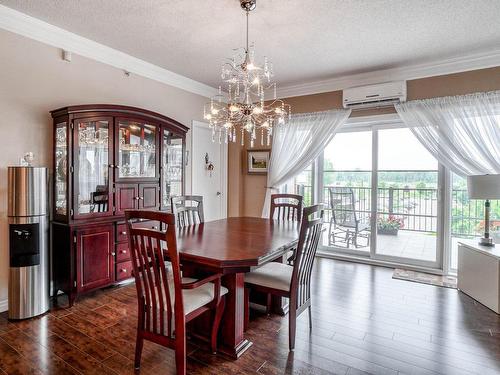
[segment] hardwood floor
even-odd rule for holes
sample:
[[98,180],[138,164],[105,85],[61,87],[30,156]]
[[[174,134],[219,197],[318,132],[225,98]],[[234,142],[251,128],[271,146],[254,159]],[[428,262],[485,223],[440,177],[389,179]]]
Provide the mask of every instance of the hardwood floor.
[[[253,315],[247,335],[254,345],[239,359],[233,361],[208,351],[189,343],[188,373],[193,374],[395,374],[482,374],[500,374],[500,317],[459,291],[391,279],[391,269],[319,258],[316,262],[313,275],[313,331],[309,331],[307,313],[302,314],[298,320],[296,351],[288,353],[288,317]],[[0,319],[0,374],[134,374],[133,361],[135,340],[136,308],[135,286],[129,285],[97,292],[79,299],[72,309],[59,308],[40,318],[15,323],[7,321],[4,313]],[[173,351],[145,342],[141,374],[173,374],[175,370]]]

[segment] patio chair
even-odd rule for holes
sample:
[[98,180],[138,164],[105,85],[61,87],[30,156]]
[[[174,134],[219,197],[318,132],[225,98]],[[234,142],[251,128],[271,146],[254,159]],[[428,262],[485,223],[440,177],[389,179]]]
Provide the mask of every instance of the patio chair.
[[[355,248],[364,247],[368,247],[370,243],[370,234],[369,232],[370,226],[369,222],[360,219],[355,206],[356,202],[353,189],[349,187],[329,187],[329,202],[332,213],[329,225],[329,238],[328,242],[329,246],[342,244],[348,249],[352,244]],[[360,237],[366,241],[366,245],[361,245],[359,241]]]

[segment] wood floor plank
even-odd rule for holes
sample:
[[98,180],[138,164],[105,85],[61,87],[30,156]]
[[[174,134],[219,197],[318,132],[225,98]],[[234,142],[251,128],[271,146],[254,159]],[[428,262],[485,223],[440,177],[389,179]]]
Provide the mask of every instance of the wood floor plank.
[[491,368],[469,362],[459,360],[455,358],[449,361],[445,360],[444,358],[430,355],[422,356],[416,355],[415,351],[409,352],[400,349],[402,348],[392,345],[383,345],[383,343],[390,343],[391,340],[384,339],[385,341],[380,340],[376,341],[357,340],[347,336],[336,334],[332,339],[333,341],[359,349],[365,350],[395,360],[402,361],[410,365],[437,373],[442,374],[447,374],[466,375],[472,372],[493,375],[497,374],[497,371]]
[[9,345],[25,358],[27,363],[33,367],[37,368],[45,374],[64,375],[71,375],[73,374],[78,375],[82,374],[62,359],[54,354],[49,350],[21,331],[17,330],[2,334],[1,338]]
[[269,362],[266,362],[256,371],[260,374],[268,375],[291,374],[297,374],[320,375],[325,375],[332,374],[332,372],[328,371],[318,368],[306,363],[299,360],[294,360],[288,362],[284,369],[275,366]]
[[381,345],[393,349],[395,353],[402,351],[406,353],[411,353],[423,358],[430,358],[436,361],[449,364],[467,370],[480,369],[484,367],[500,372],[500,362],[491,358],[486,358],[482,356],[476,356],[470,353],[466,353],[448,348],[443,348],[440,350],[434,345],[429,345],[421,347],[395,340],[390,340],[369,334],[365,336],[364,340],[375,345]]
[[34,375],[39,375],[43,374],[40,370],[30,364],[29,364],[28,360],[19,353],[2,339],[0,337],[0,368],[6,373],[10,375],[23,375],[27,374]]
[[104,366],[99,361],[80,350],[74,345],[55,334],[52,334],[40,339],[39,342],[42,345],[76,369],[84,374],[116,374]]
[[113,351],[103,344],[72,327],[60,319],[50,317],[47,320],[47,329],[67,341],[70,342],[79,349],[99,361],[102,361],[114,354]]

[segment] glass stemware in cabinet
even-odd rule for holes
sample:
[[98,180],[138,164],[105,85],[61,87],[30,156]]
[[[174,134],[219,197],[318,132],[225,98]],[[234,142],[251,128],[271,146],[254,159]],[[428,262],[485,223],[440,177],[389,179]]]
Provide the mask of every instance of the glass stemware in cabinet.
[[183,180],[183,139],[176,137],[172,132],[165,131],[163,138],[162,173],[162,179],[163,183],[162,190],[162,202],[164,207],[170,207],[170,197],[181,195],[183,194],[182,184]]
[[78,168],[76,172],[78,177],[76,210],[78,215],[85,214],[89,214],[104,213],[109,211],[109,165],[110,161],[109,142],[109,121],[89,121],[78,123],[76,128],[78,132],[78,145],[77,164]]
[[118,154],[119,178],[152,178],[156,177],[156,137],[157,131],[155,126],[131,121],[119,121],[119,150]]
[[68,160],[68,135],[67,122],[57,123],[55,129],[55,184],[54,189],[55,213],[59,215],[67,215],[67,186]]

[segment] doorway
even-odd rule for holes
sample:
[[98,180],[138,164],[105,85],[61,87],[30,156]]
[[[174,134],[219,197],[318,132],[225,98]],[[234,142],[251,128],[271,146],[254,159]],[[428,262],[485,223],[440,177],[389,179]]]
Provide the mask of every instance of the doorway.
[[204,211],[205,221],[210,221],[222,219],[227,216],[227,143],[212,142],[212,132],[208,124],[203,122],[193,121],[192,126],[192,153],[191,157],[192,185],[192,194],[203,196]]

